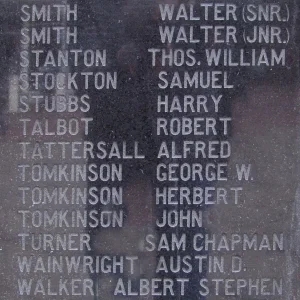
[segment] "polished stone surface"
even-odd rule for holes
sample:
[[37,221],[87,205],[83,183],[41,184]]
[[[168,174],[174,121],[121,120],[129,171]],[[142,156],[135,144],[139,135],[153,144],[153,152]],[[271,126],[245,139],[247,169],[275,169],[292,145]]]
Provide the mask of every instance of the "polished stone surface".
[[13,1],[1,0],[0,58],[1,62],[0,175],[1,200],[0,205],[0,285],[1,299],[60,299],[117,299],[300,300],[299,277],[300,233],[299,158],[299,3],[295,1],[201,1],[159,0]]

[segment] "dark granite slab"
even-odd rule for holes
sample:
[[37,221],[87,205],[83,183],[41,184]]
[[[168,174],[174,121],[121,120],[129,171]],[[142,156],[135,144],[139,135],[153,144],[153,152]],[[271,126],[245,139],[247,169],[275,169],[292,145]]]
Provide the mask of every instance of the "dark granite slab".
[[300,209],[299,184],[299,1],[193,1],[165,0],[7,1],[1,0],[0,58],[1,62],[0,83],[0,177],[1,200],[0,205],[0,299],[61,300],[123,299],[300,300],[299,277],[299,228]]

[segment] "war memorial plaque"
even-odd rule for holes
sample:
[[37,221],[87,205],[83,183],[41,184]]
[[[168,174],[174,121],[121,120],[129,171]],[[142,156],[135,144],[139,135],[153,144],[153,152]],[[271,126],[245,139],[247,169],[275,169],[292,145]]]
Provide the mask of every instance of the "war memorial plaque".
[[299,37],[299,0],[230,0],[226,1],[172,0],[49,0],[29,1],[1,0],[0,58],[1,62],[0,175],[1,194],[0,211],[0,300],[49,300],[154,299],[219,300],[300,300],[300,216]]

